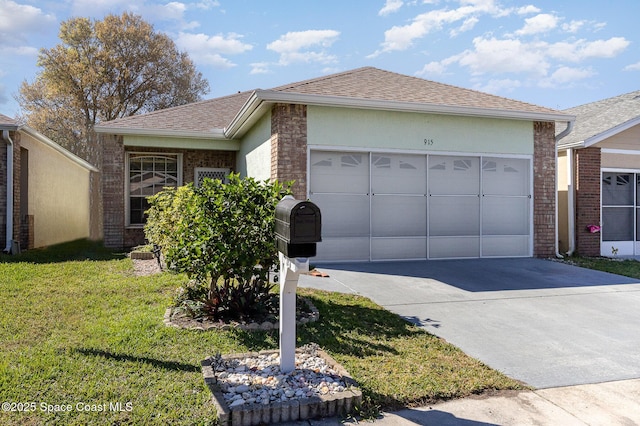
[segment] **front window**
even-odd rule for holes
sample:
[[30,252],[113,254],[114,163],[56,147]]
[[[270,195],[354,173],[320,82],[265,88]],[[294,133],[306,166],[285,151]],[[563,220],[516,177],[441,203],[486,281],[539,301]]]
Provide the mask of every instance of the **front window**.
[[146,223],[145,211],[150,207],[147,198],[158,193],[165,187],[177,187],[182,184],[181,167],[181,154],[128,153],[127,172],[128,176],[127,183],[128,204],[127,209],[127,225],[142,225]]

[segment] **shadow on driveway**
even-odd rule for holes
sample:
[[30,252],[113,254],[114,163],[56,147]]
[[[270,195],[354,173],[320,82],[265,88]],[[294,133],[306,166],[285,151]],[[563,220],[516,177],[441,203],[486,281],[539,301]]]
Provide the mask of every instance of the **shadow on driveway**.
[[406,277],[433,279],[469,292],[480,292],[514,290],[527,290],[616,285],[625,284],[638,284],[639,280],[587,269],[548,260],[532,258],[508,258],[504,259],[478,259],[382,262],[372,263],[344,263],[320,264],[316,267],[320,270],[326,269]]

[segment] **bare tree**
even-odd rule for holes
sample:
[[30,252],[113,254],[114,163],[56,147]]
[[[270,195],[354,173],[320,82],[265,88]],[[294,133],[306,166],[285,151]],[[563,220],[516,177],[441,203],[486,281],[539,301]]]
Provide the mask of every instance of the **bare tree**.
[[87,18],[72,18],[62,23],[59,34],[61,43],[51,49],[41,49],[38,58],[38,64],[42,69],[33,83],[23,82],[17,99],[26,116],[24,117],[29,125],[94,164],[99,161],[99,152],[93,128],[97,123],[197,101],[209,91],[209,84],[195,68],[193,63],[186,53],[178,51],[173,41],[167,35],[155,31],[153,27],[139,16],[125,12],[121,16],[108,15],[101,21],[92,21]]

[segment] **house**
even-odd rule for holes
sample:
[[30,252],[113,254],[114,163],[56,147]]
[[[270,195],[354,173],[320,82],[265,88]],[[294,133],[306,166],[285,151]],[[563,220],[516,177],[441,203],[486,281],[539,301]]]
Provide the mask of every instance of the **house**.
[[0,145],[0,235],[3,251],[15,253],[21,250],[46,246],[84,238],[100,239],[101,233],[99,222],[92,222],[92,217],[99,218],[97,205],[91,203],[91,185],[98,191],[98,169],[55,143],[43,135],[28,126],[19,124],[16,120],[0,114],[0,130],[2,134]]
[[365,67],[268,89],[249,91],[104,123],[96,128],[103,143],[103,193],[105,245],[127,248],[143,242],[144,210],[148,207],[146,197],[165,187],[200,181],[205,176],[223,176],[231,171],[260,179],[295,180],[294,197],[313,201],[322,211],[322,242],[318,244],[318,260],[353,260],[360,261],[521,256],[553,256],[556,252],[556,122],[571,122],[572,115],[535,105],[369,67]]
[[640,91],[636,91],[572,108],[563,112],[576,116],[574,128],[558,142],[559,229],[560,251],[590,256],[640,255],[640,156]]

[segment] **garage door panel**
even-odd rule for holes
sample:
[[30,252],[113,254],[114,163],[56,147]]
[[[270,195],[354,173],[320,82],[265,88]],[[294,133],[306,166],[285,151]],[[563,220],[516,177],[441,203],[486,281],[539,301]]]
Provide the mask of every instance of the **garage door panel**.
[[483,236],[492,235],[529,235],[529,226],[528,222],[530,206],[530,201],[528,197],[491,197],[483,196],[482,217],[482,232]]
[[320,208],[322,221],[322,237],[330,237],[369,236],[370,232],[370,208],[368,195],[349,195],[327,194],[313,194],[311,200]]
[[310,188],[311,193],[354,193],[367,194],[369,191],[369,159],[368,154],[364,153],[324,152],[320,151],[311,153],[311,173],[314,179],[311,179]]
[[480,237],[429,237],[429,258],[433,259],[446,258],[475,258],[480,256]]
[[422,196],[373,195],[372,200],[372,237],[379,237],[404,236],[426,236],[427,221],[426,214],[426,198]]
[[530,249],[529,246],[529,235],[516,235],[510,236],[484,236],[482,239],[482,257],[529,256]]
[[371,193],[376,194],[426,194],[426,159],[424,155],[375,154],[372,154],[371,163]]
[[499,158],[483,157],[482,184],[482,193],[486,195],[502,195],[525,196],[530,195],[530,179],[529,160],[525,159],[509,158]]
[[370,241],[368,237],[357,237],[339,238],[323,237],[323,241],[317,244],[317,255],[315,260],[324,261],[369,261],[369,257]]
[[479,236],[480,232],[480,215],[479,204],[480,202],[478,197],[458,197],[454,196],[444,197],[439,197],[433,196],[429,198],[429,235],[434,236]]
[[377,260],[422,259],[426,259],[426,237],[421,238],[373,238],[371,244],[372,256],[372,260]]
[[428,180],[429,190],[429,194],[436,195],[462,195],[479,194],[479,169],[480,161],[479,157],[436,156],[429,156],[429,163]]

